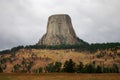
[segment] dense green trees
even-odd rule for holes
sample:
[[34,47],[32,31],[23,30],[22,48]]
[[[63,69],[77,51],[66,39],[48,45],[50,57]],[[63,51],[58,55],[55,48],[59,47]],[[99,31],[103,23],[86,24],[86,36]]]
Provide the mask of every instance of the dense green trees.
[[75,72],[75,64],[72,60],[71,58],[70,60],[65,62],[64,64],[63,71],[64,72],[72,73]]
[[45,45],[33,45],[21,46],[13,47],[12,49],[8,50],[6,50],[0,51],[0,54],[7,54],[15,52],[21,49],[75,49],[77,51],[86,51],[86,50],[91,52],[92,53],[99,49],[100,50],[104,50],[109,49],[113,50],[120,49],[120,43],[97,43],[93,44],[88,44],[74,45],[64,45],[66,44],[56,45],[49,46]]
[[19,72],[19,70],[21,66],[22,65],[17,64],[15,66],[14,64],[13,71],[14,72]]
[[113,74],[115,71],[115,73],[119,73],[119,69],[117,65],[115,64],[113,64],[112,69]]
[[[88,64],[84,64],[81,62],[78,63],[80,64],[77,64],[71,59],[68,60],[64,62],[66,63],[62,64],[61,62],[54,62],[50,63],[45,67],[40,67],[32,71],[31,69],[31,67],[30,68],[28,67],[31,63],[31,65],[33,64],[31,62],[27,67],[21,67],[24,65],[20,64],[22,65],[18,64],[14,65],[13,70],[13,72],[22,72],[26,73],[27,72],[31,72],[31,71],[34,73],[41,73],[43,72],[48,73],[61,72],[65,73],[63,72],[67,73],[65,72],[70,73],[119,73],[119,69],[117,64],[113,64],[113,66],[107,67],[102,66],[100,65],[96,65],[95,62],[92,62]],[[3,70],[0,66],[0,72],[3,72]]]
[[4,72],[3,71],[3,70],[0,66],[0,73]]
[[48,64],[45,68],[45,71],[48,72],[55,72],[54,65],[54,63],[52,63]]
[[13,47],[11,50],[11,52],[15,52],[21,49],[24,49],[24,46],[16,46],[18,47]]
[[76,72],[78,73],[82,73],[83,72],[84,64],[81,62],[79,62],[78,66],[77,64]]
[[102,73],[102,67],[98,65],[95,72],[98,73]]
[[55,62],[54,69],[55,67],[55,72],[61,72],[61,68],[62,64],[61,62]]
[[43,71],[43,67],[40,67],[31,71],[34,73],[42,73]]
[[61,72],[61,68],[62,64],[61,62],[54,62],[56,63],[51,63],[46,66],[45,69],[46,72]]
[[39,73],[42,73],[43,72],[43,68],[41,67],[39,67],[38,70]]
[[83,68],[83,73],[95,73],[95,68],[92,64],[88,64],[84,66],[86,67]]
[[[37,69],[31,70],[31,66],[33,65],[33,62],[30,62],[28,66],[25,66],[26,63],[23,61],[22,64],[15,64],[13,68],[13,71],[11,72],[20,72],[24,73],[22,72],[26,73],[29,72],[27,73],[31,73],[31,71],[34,73],[40,73],[44,72],[47,73],[60,72],[67,73],[65,72],[70,73],[119,73],[119,69],[117,64],[113,64],[113,66],[107,67],[102,66],[100,65],[96,65],[95,62],[92,62],[88,64],[84,64],[81,62],[78,63],[80,64],[76,64],[72,59],[68,59],[70,60],[65,61],[63,65],[61,62],[54,62],[50,63],[45,67],[38,67]],[[0,72],[3,72],[4,68],[3,70],[3,66],[0,66]]]
[[16,46],[18,47],[14,47],[11,49],[0,51],[0,55],[4,54],[8,54],[13,53],[21,49],[24,49],[24,46]]
[[77,73],[75,72],[80,73],[119,73],[119,69],[117,65],[115,64],[114,63],[112,67],[105,67],[98,65],[97,66],[94,62],[89,64],[84,65],[82,62],[79,62],[79,64],[76,64],[75,61],[74,63],[72,59],[69,59],[67,62],[66,60],[64,64],[62,69],[61,64],[62,63],[56,63],[61,65],[58,67],[56,65],[56,68],[54,63],[51,63],[46,66],[46,71],[50,73],[53,72],[62,72],[73,73]]
[[11,50],[7,49],[9,50],[6,50],[0,51],[0,55],[5,54],[10,54],[11,52]]

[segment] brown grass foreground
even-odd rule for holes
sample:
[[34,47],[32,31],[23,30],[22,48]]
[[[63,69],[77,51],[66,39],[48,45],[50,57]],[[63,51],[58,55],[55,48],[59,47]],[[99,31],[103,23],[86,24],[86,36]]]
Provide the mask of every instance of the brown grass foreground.
[[22,74],[16,73],[12,74],[8,74],[2,73],[4,74],[0,74],[0,80],[120,80],[120,74],[111,74],[113,73],[107,74],[84,74],[70,73],[72,74],[68,73],[49,73],[35,74]]

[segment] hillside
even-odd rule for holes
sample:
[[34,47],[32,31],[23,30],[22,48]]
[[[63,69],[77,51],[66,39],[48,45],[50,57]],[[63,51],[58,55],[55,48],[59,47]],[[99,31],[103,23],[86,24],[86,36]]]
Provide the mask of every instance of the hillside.
[[[4,54],[0,55],[0,65],[3,70],[3,72],[7,73],[16,72],[26,71],[28,70],[27,74],[28,73],[33,73],[38,69],[42,67],[44,70],[44,67],[48,65],[50,63],[58,61],[56,62],[62,62],[62,64],[64,64],[66,60],[72,59],[74,62],[78,64],[79,62],[83,62],[83,64],[87,64],[95,62],[96,67],[98,65],[108,67],[112,67],[113,64],[116,64],[119,68],[120,71],[120,49],[114,50],[109,49],[103,50],[97,50],[96,52],[92,53],[91,53],[88,51],[81,51],[74,49],[63,49],[59,50],[43,49],[21,49],[15,52],[12,52],[8,54]],[[16,71],[14,70],[17,69]]]

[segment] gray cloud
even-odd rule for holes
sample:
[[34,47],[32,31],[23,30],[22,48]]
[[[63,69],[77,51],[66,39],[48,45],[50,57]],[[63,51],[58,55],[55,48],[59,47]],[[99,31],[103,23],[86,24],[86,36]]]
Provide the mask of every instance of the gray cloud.
[[78,37],[90,43],[103,42],[120,42],[120,36],[119,38],[120,30],[120,7],[119,2],[120,4],[120,0],[67,0],[63,1],[59,0],[15,0],[0,0],[0,50],[13,47],[13,46],[24,45],[34,44],[38,42],[38,41],[46,31],[47,20],[50,15],[55,14],[62,14],[60,13],[68,14],[71,16],[74,28]]

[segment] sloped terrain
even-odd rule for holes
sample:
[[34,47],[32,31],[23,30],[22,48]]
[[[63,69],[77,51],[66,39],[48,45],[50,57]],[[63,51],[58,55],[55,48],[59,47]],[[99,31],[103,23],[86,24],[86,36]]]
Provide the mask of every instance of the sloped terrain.
[[2,68],[5,73],[9,73],[14,72],[19,66],[18,72],[25,70],[29,72],[27,73],[32,73],[36,70],[41,67],[44,68],[48,64],[54,62],[62,62],[63,65],[65,61],[71,59],[77,64],[80,62],[83,62],[83,64],[87,64],[90,63],[95,62],[96,65],[99,65],[109,67],[113,65],[113,64],[117,64],[120,69],[120,50],[114,51],[110,50],[106,50],[102,51],[99,50],[94,53],[91,53],[87,51],[77,51],[74,49],[55,50],[43,49],[21,49],[16,52],[14,53],[0,55],[0,64]]

